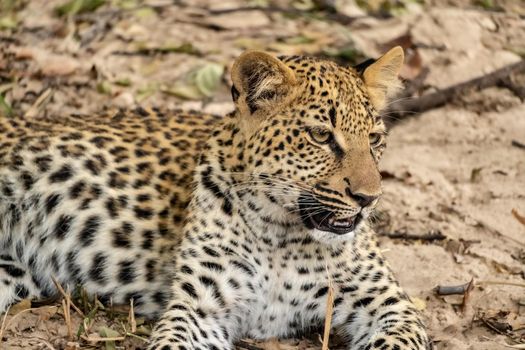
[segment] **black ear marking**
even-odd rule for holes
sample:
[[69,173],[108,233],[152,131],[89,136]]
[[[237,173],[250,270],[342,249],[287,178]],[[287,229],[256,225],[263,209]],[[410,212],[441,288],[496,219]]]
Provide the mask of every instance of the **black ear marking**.
[[236,102],[238,99],[240,94],[238,90],[232,85],[231,92],[233,102]]
[[367,68],[371,65],[376,62],[376,59],[374,59],[370,58],[358,64],[353,67],[357,72],[359,75],[363,74],[366,69]]

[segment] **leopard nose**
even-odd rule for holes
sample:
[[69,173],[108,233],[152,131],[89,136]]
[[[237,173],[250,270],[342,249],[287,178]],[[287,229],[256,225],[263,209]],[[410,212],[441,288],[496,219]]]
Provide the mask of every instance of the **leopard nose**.
[[354,200],[362,207],[366,207],[376,199],[380,196],[377,195],[367,195],[360,193],[352,193],[351,189],[350,188],[346,188],[345,193]]

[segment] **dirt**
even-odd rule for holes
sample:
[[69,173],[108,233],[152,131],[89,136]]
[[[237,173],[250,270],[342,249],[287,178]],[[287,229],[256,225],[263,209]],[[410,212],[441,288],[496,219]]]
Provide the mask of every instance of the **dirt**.
[[[245,49],[262,49],[281,54],[301,54],[334,56],[350,65],[365,57],[377,57],[389,44],[402,43],[407,49],[407,64],[403,72],[403,78],[412,79],[428,67],[429,73],[419,94],[433,91],[486,74],[521,59],[525,51],[525,10],[519,1],[400,1],[406,8],[394,8],[394,17],[377,16],[371,8],[363,9],[350,2],[333,1],[339,13],[358,18],[342,25],[333,18],[324,21],[308,1],[276,1],[269,5],[290,9],[286,13],[266,10],[224,11],[253,5],[268,6],[268,1],[152,1],[114,0],[93,11],[62,17],[54,15],[54,8],[64,0],[16,2],[0,16],[0,92],[6,102],[0,104],[1,113],[39,117],[51,114],[86,114],[110,107],[131,107],[137,104],[169,108],[177,106],[220,114],[231,110],[228,69],[233,59]],[[525,149],[518,146],[525,143],[525,103],[506,88],[493,87],[460,96],[444,107],[423,113],[396,124],[390,132],[387,151],[381,164],[384,181],[384,195],[376,218],[381,245],[400,282],[421,309],[437,349],[492,349],[523,348],[525,269],[525,225],[518,220],[525,215]],[[143,345],[149,328],[128,318],[127,313],[115,317],[107,310],[96,313],[91,324],[88,317],[83,337],[101,337],[101,328],[107,326],[126,339],[113,342],[91,342],[75,336],[83,318],[71,309],[71,336],[64,318],[64,308],[57,303],[29,310],[30,304],[18,305],[4,320],[0,345],[7,349],[82,348],[90,347],[133,348]],[[189,100],[180,98],[179,87],[196,89],[191,72],[212,64],[226,67],[225,75],[210,77],[219,80],[211,93]],[[320,349],[315,336],[313,340],[275,341],[256,345],[266,349]],[[462,296],[437,296],[434,287],[464,284],[472,280],[473,286],[465,303]],[[447,238],[440,240],[425,240],[430,232],[439,232]],[[421,235],[423,239],[389,238],[393,234]],[[130,328],[135,322],[140,330],[132,333]]]

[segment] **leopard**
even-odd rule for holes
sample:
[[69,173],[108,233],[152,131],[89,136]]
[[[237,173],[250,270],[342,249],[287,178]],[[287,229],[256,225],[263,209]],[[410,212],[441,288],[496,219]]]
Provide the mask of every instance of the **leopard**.
[[386,128],[380,113],[391,96],[400,89],[399,74],[404,58],[403,49],[396,46],[379,58],[351,68],[322,58],[299,56],[277,56],[261,51],[247,51],[238,57],[231,68],[233,111],[222,118],[205,114],[140,108],[99,116],[76,116],[58,121],[53,118],[34,121],[3,118],[0,122],[0,253],[0,312],[20,298],[42,298],[56,293],[56,284],[70,288],[77,284],[106,302],[122,303],[133,302],[138,313],[157,320],[147,346],[149,350],[230,350],[240,338],[264,339],[293,337],[328,324],[341,337],[348,349],[428,350],[433,347],[420,314],[395,278],[378,245],[370,220],[381,194],[381,176],[377,165],[386,146]]

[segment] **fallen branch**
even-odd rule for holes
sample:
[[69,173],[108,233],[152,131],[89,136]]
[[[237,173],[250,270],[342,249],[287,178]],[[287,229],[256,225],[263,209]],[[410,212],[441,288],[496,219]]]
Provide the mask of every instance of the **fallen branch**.
[[506,66],[486,75],[454,85],[450,87],[412,99],[408,99],[402,100],[392,103],[384,113],[389,116],[386,121],[390,127],[401,120],[413,115],[442,106],[448,103],[455,97],[467,91],[474,90],[479,90],[505,83],[511,75],[516,73],[525,72],[525,59],[519,62]]
[[472,283],[472,279],[469,283],[461,284],[463,285],[447,286],[438,286],[434,288],[434,292],[438,295],[442,296],[449,295],[464,295],[471,285]]
[[443,240],[448,238],[439,231],[430,231],[429,233],[425,234],[414,234],[397,232],[389,233],[384,233],[380,235],[383,236],[393,239],[397,239],[416,240],[428,241]]
[[504,335],[508,336],[509,334],[508,332],[510,331],[509,326],[508,324],[499,322],[495,320],[485,319],[484,317],[480,317],[480,319],[487,327],[496,332],[502,335]]
[[521,101],[525,101],[525,87],[520,85],[521,84],[517,83],[509,76],[509,77],[504,78],[499,82],[498,86],[505,88],[511,91],[515,96],[519,97]]

